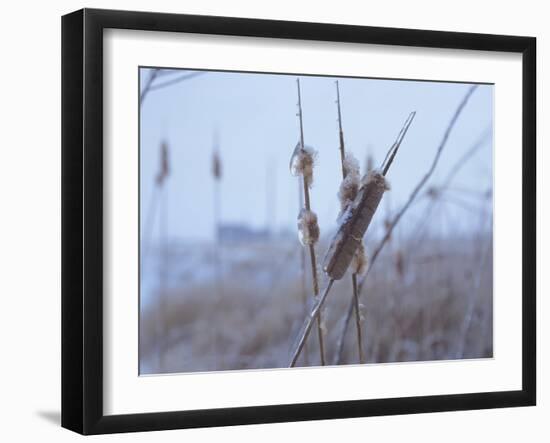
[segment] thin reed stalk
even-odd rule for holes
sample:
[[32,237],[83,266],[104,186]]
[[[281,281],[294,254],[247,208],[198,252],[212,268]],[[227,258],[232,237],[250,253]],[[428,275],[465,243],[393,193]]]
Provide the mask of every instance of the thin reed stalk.
[[[441,195],[448,190],[456,176],[460,171],[471,159],[475,154],[487,141],[492,133],[492,128],[488,126],[480,135],[476,141],[458,160],[450,170],[450,172],[446,178],[438,188],[438,194]],[[425,216],[415,229],[419,234],[414,246],[415,248],[423,242],[426,232],[427,222],[430,218],[432,213],[438,204],[441,203],[441,199],[432,198],[426,211]],[[430,196],[430,188],[423,194]]]
[[[166,287],[165,283],[166,279],[166,269],[168,262],[166,255],[166,240],[167,230],[166,228],[167,214],[166,193],[165,186],[170,173],[169,148],[166,142],[162,142],[160,146],[160,155],[159,170],[155,178],[155,186],[158,191],[154,191],[153,198],[158,198],[159,222],[159,258],[160,262],[158,268],[159,272],[158,277],[158,323],[156,340],[158,355],[158,362],[159,370],[163,371],[165,356],[165,350],[164,341],[167,336],[166,320],[167,310],[165,297]],[[154,218],[154,213],[150,223],[152,234],[152,226]]]
[[361,364],[365,363],[365,359],[362,341],[361,324],[361,319],[359,298],[357,280],[357,273],[352,273],[351,275],[353,291],[353,298],[355,306],[355,315],[357,335],[359,354],[359,360]]
[[[223,274],[221,235],[221,191],[222,169],[222,163],[220,155],[219,138],[217,130],[214,134],[212,157],[212,168],[211,170],[214,187],[213,203],[214,219],[214,263],[216,279],[216,284],[217,300],[213,301],[213,305],[219,305],[224,297]],[[218,323],[211,328],[213,353],[215,357],[217,368],[222,370],[224,363],[224,359],[220,343],[220,338],[222,334],[221,325]],[[214,307],[214,311],[219,312],[218,308]]]
[[168,310],[166,299],[166,277],[168,262],[166,247],[167,243],[166,240],[167,230],[166,226],[167,218],[166,189],[162,188],[160,193],[159,218],[160,257],[160,261],[158,269],[159,275],[159,285],[158,289],[159,295],[159,308],[160,312],[159,319],[161,334],[160,332],[159,349],[159,369],[162,371],[165,365],[165,356],[166,352],[165,342],[168,336],[167,322],[166,322]]
[[160,193],[160,186],[156,182],[145,214],[145,219],[143,226],[141,240],[141,246],[140,261],[142,270],[145,259],[149,254],[149,250],[151,246],[154,224],[160,200],[157,195]]
[[[305,265],[306,261],[306,256],[304,248],[300,244],[300,264],[301,286],[301,292],[303,303],[304,311],[307,312],[307,286]],[[300,183],[298,184],[299,192],[299,207],[302,208],[303,206],[303,191],[302,184]],[[309,358],[307,346],[307,343],[304,343],[304,353],[303,351],[304,359],[304,363],[307,367],[309,364]]]
[[[315,249],[315,245],[319,238],[319,228],[317,222],[317,215],[311,210],[311,202],[309,189],[313,180],[313,171],[315,152],[304,144],[304,135],[300,84],[300,80],[297,78],[298,108],[298,114],[300,130],[300,140],[294,151],[291,161],[291,169],[294,174],[301,176],[304,202],[299,217],[299,227],[302,243],[309,251],[314,299],[317,299],[319,295],[319,284]],[[317,316],[317,327],[321,365],[325,366],[325,356],[322,313]]]
[[322,295],[316,299],[316,301],[312,309],[306,318],[306,320],[299,334],[295,346],[294,344],[291,360],[289,366],[294,367],[299,356],[303,348],[311,330],[315,319],[318,322],[322,307],[327,297],[334,282],[334,280],[330,279]]
[[[468,294],[469,298],[464,318],[460,326],[458,337],[459,337],[457,350],[455,354],[455,359],[460,359],[464,358],[468,335],[474,315],[474,311],[479,298],[479,294],[481,286],[483,274],[485,271],[487,264],[492,252],[492,239],[488,238],[485,242],[485,244],[479,260],[479,265],[477,268],[477,273],[472,283],[472,287]],[[484,232],[483,227],[485,224],[492,225],[493,220],[493,216],[487,217],[484,211],[481,218],[480,237],[477,244],[482,244],[482,237]]]
[[170,86],[180,82],[194,78],[203,75],[207,72],[198,71],[200,72],[193,72],[181,74],[174,78],[167,80],[163,82],[156,82],[156,80],[165,74],[171,73],[175,71],[162,71],[159,67],[150,72],[150,75],[145,85],[140,94],[140,107],[145,100],[145,99],[149,92]]

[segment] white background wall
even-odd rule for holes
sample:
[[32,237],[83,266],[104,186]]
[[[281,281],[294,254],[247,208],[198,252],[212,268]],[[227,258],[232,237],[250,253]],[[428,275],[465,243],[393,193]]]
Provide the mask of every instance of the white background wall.
[[[550,30],[544,2],[531,0],[518,2],[466,0],[459,2],[428,1],[358,2],[343,0],[332,2],[281,0],[267,2],[239,0],[206,0],[185,3],[162,0],[58,1],[51,2],[5,2],[2,7],[0,89],[0,295],[2,301],[0,313],[0,433],[3,441],[71,441],[83,438],[59,427],[60,391],[60,15],[85,6],[92,7],[251,17],[504,34],[530,35],[538,37],[538,74],[539,227],[550,221],[549,180],[542,178],[544,169],[550,173],[550,165],[542,150],[550,97],[541,80],[550,74]],[[308,438],[316,442],[349,439],[381,441],[463,442],[470,439],[474,441],[549,441],[550,385],[545,378],[550,366],[547,342],[550,338],[550,324],[544,319],[549,303],[542,296],[550,290],[548,272],[550,247],[548,234],[539,229],[539,407],[528,408],[344,420],[136,434],[100,437],[94,441],[219,441],[296,441]]]

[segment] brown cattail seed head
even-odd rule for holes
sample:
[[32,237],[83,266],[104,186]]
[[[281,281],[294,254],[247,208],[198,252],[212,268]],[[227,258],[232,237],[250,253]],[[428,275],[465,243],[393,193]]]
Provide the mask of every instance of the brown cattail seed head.
[[310,187],[313,182],[313,169],[315,162],[317,153],[311,146],[304,146],[302,150],[301,143],[297,143],[290,161],[290,170],[293,176],[303,176],[305,179],[308,186]]
[[222,172],[221,159],[217,150],[215,150],[213,154],[212,169],[212,173],[215,180],[220,180],[222,175]]
[[310,210],[302,209],[299,214],[298,221],[298,227],[300,242],[304,245],[310,245],[315,244],[319,240],[320,232],[317,216],[314,212]]
[[431,186],[427,191],[428,198],[429,197],[433,199],[437,199],[438,198],[440,194],[440,190],[435,186]]
[[361,242],[358,247],[356,251],[352,261],[351,268],[352,272],[358,275],[364,275],[367,269],[368,262],[365,249],[363,241]]
[[404,258],[403,254],[401,250],[398,250],[395,255],[395,268],[398,275],[401,279],[404,277],[404,269],[405,267]]
[[330,245],[324,260],[323,269],[331,279],[338,280],[342,278],[350,264],[354,256],[357,249],[362,242],[363,237],[387,188],[387,184],[384,176],[379,171],[371,171],[364,180],[364,184],[360,189],[356,198],[348,207],[340,219],[340,226]]
[[159,186],[161,186],[170,174],[169,155],[167,142],[163,141],[160,148],[160,168],[156,178],[156,181]]

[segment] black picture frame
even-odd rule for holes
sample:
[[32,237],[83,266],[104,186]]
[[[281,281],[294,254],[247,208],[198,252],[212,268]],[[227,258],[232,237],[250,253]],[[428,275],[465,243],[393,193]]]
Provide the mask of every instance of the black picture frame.
[[[248,424],[493,408],[535,405],[536,401],[536,38],[525,37],[401,29],[207,16],[83,9],[64,16],[62,20],[62,426],[83,434],[92,434]],[[523,73],[522,124],[523,239],[522,292],[522,389],[516,391],[476,393],[298,404],[120,415],[103,415],[103,402],[103,197],[103,31],[110,28],[291,39],[508,52],[522,54]]]

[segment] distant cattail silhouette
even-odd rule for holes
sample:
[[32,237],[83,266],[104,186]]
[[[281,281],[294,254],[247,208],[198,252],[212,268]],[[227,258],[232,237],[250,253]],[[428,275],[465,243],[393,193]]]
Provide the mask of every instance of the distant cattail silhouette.
[[404,255],[401,249],[399,249],[395,254],[395,268],[396,272],[400,279],[403,279],[405,272],[405,268]]
[[214,143],[212,157],[212,175],[214,182],[214,214],[215,236],[215,263],[217,278],[218,294],[220,298],[223,296],[223,274],[221,254],[221,240],[220,236],[221,230],[221,192],[222,170],[222,162],[220,154],[219,137],[217,131],[214,136]]
[[160,153],[160,167],[156,177],[156,182],[158,186],[162,186],[164,182],[170,174],[170,165],[169,160],[168,145],[164,140],[161,144]]
[[218,149],[216,147],[213,153],[212,169],[212,173],[215,180],[221,180],[222,176],[222,170],[221,161]]
[[145,246],[141,260],[142,262],[147,255],[148,248],[151,242],[155,217],[158,208],[159,239],[160,249],[159,247],[158,286],[157,290],[158,298],[158,325],[156,333],[156,345],[158,353],[158,364],[161,371],[164,365],[165,342],[168,332],[166,326],[167,311],[165,298],[166,286],[166,275],[168,263],[166,252],[166,243],[167,231],[166,227],[167,215],[167,207],[165,191],[167,181],[170,174],[170,166],[169,147],[167,141],[162,141],[160,145],[159,154],[159,167],[156,175],[154,179],[155,187],[146,218],[144,233]]

